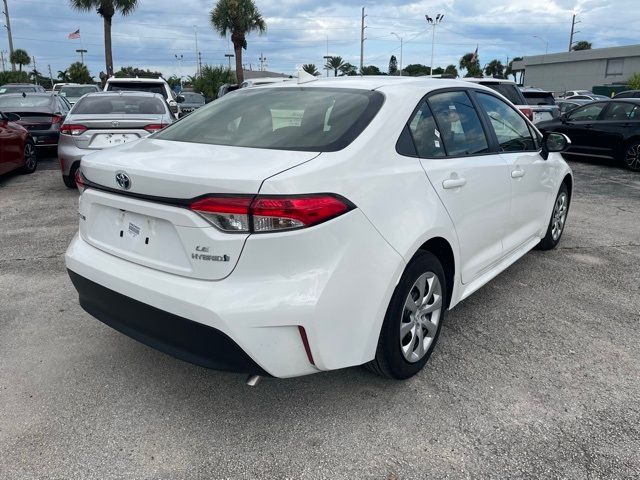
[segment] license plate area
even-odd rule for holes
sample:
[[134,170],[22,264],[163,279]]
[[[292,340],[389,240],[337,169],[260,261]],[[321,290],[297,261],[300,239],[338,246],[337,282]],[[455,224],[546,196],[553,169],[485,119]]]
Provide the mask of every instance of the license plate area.
[[132,133],[103,133],[103,134],[95,134],[90,143],[90,147],[99,148],[106,148],[119,145],[133,141],[138,139],[140,137],[136,134]]

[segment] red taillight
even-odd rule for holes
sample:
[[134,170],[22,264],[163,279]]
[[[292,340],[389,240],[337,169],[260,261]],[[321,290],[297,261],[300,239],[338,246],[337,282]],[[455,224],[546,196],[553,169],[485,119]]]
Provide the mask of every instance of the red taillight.
[[533,112],[530,108],[524,107],[520,107],[519,109],[531,122],[534,119]]
[[65,135],[69,135],[76,136],[83,134],[88,129],[85,126],[76,124],[63,124],[60,129],[60,133]]
[[52,118],[52,124],[57,124],[61,123],[63,119],[61,116],[57,115],[53,115]]
[[258,196],[254,198],[250,196],[216,196],[206,197],[191,204],[190,208],[200,214],[221,230],[227,232],[252,232],[257,233],[289,230],[309,227],[336,217],[354,208],[350,202],[335,195],[329,194],[314,194],[297,196]]
[[151,133],[157,132],[167,126],[167,124],[159,123],[161,124],[150,124],[144,127],[145,130]]
[[80,168],[79,167],[78,169],[76,169],[74,178],[75,178],[76,185],[78,189],[81,194],[83,193],[86,187],[84,180],[84,178],[81,172]]

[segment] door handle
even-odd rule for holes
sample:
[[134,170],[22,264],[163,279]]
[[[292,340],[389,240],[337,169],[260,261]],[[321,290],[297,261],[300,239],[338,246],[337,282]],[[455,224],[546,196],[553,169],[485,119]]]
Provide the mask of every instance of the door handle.
[[525,175],[525,171],[521,169],[516,169],[518,170],[513,170],[511,173],[511,177],[515,179],[520,178],[521,178]]
[[593,128],[593,125],[591,124],[586,124],[585,123],[584,128],[589,129]]
[[449,179],[442,181],[442,185],[444,189],[452,189],[456,188],[463,187],[467,182],[465,178],[458,178],[454,179]]

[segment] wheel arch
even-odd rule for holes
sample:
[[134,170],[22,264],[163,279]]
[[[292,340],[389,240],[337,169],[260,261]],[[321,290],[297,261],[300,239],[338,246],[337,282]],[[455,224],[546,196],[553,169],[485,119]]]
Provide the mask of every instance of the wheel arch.
[[425,242],[419,247],[418,251],[427,251],[435,255],[442,265],[445,275],[447,289],[446,308],[448,308],[450,304],[454,287],[455,271],[455,258],[453,249],[449,241],[442,237],[433,237]]
[[566,184],[567,186],[569,196],[569,200],[571,200],[572,196],[573,186],[573,178],[571,174],[567,173],[563,179],[562,183]]

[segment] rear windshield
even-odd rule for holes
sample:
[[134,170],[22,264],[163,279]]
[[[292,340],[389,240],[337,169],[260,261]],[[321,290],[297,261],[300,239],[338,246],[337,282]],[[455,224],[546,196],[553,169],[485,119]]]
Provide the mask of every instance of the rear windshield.
[[35,92],[37,88],[30,86],[4,86],[0,87],[0,94],[13,93],[31,92]]
[[72,114],[156,114],[161,115],[166,113],[163,100],[156,98],[140,96],[118,95],[97,95],[85,97],[74,106]]
[[63,86],[60,90],[60,95],[71,98],[77,98],[89,93],[98,91],[96,87],[92,86],[72,86],[74,87]]
[[156,139],[222,145],[306,151],[337,151],[347,146],[363,131],[379,110],[385,98],[380,92],[365,90],[325,88],[263,88],[243,90],[222,97],[155,135]]
[[184,92],[180,94],[185,98],[185,102],[190,103],[200,103],[204,104],[205,102],[205,97],[200,94],[196,93],[186,92]]
[[10,97],[2,96],[0,98],[0,110],[5,108],[28,107],[44,107],[52,105],[52,95],[36,96],[22,96],[18,95],[16,96],[8,96]]
[[107,86],[107,91],[139,91],[155,93],[160,94],[166,99],[167,98],[165,89],[163,84],[159,83],[133,82],[109,82]]
[[496,91],[502,95],[515,105],[522,105],[522,100],[521,93],[515,85],[506,83],[492,82],[480,82],[481,84],[490,88]]
[[555,101],[552,94],[549,92],[522,92],[529,105],[555,105]]

